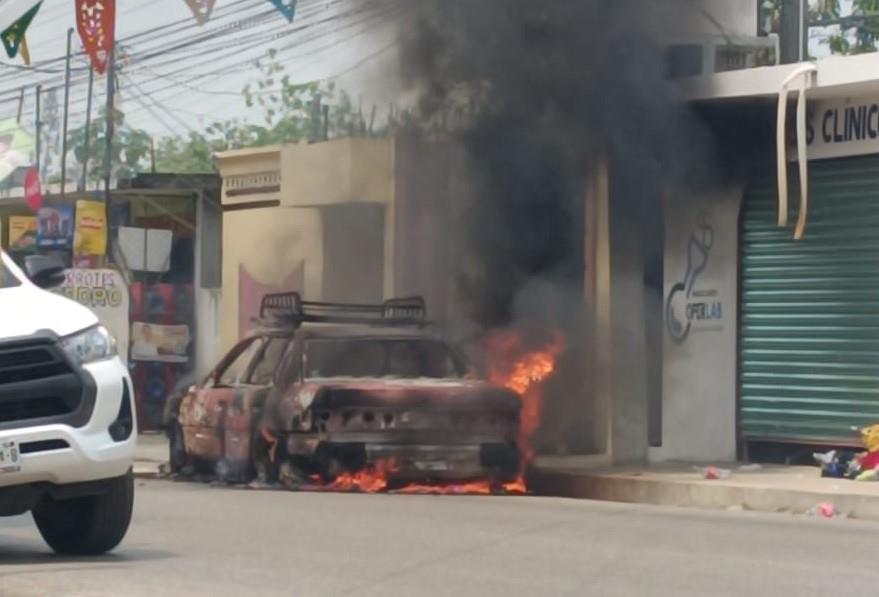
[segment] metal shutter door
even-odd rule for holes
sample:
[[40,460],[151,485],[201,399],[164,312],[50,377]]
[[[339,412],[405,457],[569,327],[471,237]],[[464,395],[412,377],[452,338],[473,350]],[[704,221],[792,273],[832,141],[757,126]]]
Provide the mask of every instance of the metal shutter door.
[[[745,439],[849,443],[859,438],[850,428],[879,422],[879,157],[873,156],[812,163],[810,170],[810,211],[805,240],[793,241],[792,225],[785,229],[776,228],[777,193],[775,177],[761,177],[748,192],[743,209],[742,234],[740,341],[740,430]],[[791,188],[791,223],[795,222],[799,189]]]

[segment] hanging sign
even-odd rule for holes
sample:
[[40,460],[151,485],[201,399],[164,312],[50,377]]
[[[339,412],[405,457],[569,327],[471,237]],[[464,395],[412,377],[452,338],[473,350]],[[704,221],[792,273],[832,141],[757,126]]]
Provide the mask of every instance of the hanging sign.
[[205,24],[209,19],[213,10],[216,0],[185,0],[199,25]]
[[110,55],[114,45],[115,37],[115,0],[76,0],[76,11],[77,29],[86,52],[89,56],[94,69],[101,74],[106,73]]
[[72,205],[43,206],[38,213],[38,225],[37,244],[40,249],[61,250],[67,250],[72,246],[74,227],[74,209]]
[[30,59],[25,38],[26,32],[41,6],[42,0],[29,10],[20,18],[1,33],[0,37],[9,58],[14,58],[21,51],[24,62],[28,65],[30,64]]
[[36,212],[41,208],[42,202],[42,191],[38,173],[36,168],[28,168],[25,177],[24,186],[26,203],[31,210]]
[[105,255],[107,250],[107,228],[106,211],[104,203],[99,201],[79,200],[76,204],[76,221],[74,247],[74,252],[78,255]]
[[295,17],[298,0],[269,0],[284,16],[288,21],[292,23]]

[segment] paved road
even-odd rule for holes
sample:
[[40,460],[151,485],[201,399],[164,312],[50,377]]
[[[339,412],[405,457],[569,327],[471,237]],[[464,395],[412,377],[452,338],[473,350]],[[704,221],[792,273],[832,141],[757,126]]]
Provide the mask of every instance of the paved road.
[[781,515],[684,510],[552,499],[301,494],[224,489],[153,481],[139,482],[135,522],[131,534],[116,555],[82,561],[57,558],[48,554],[27,517],[0,520],[0,596],[61,595],[309,596],[520,595],[623,596],[670,595],[694,596],[873,595],[879,582],[875,569],[879,525],[847,520],[831,521]]

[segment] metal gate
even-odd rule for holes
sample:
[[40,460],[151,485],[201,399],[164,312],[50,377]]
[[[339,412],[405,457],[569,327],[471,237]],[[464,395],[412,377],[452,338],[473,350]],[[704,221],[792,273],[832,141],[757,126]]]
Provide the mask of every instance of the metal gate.
[[[740,433],[745,440],[801,442],[852,443],[859,439],[851,428],[879,422],[879,155],[811,163],[810,170],[810,208],[805,240],[794,241],[792,226],[782,230],[776,227],[777,191],[775,176],[759,177],[746,194],[742,217],[739,357]],[[797,210],[798,188],[791,189],[791,210]],[[797,221],[794,212],[789,221]]]

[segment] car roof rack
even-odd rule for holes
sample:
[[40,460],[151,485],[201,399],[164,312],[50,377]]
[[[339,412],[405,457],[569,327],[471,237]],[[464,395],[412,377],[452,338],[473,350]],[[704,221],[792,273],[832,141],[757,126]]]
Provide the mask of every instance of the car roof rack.
[[397,298],[391,299],[379,304],[356,304],[304,301],[298,292],[266,294],[262,299],[259,316],[261,320],[296,326],[306,323],[325,323],[412,326],[426,326],[426,305],[423,297]]

